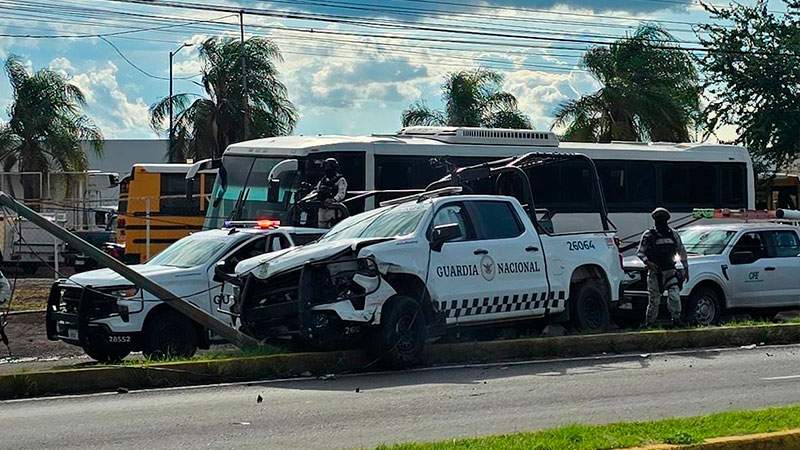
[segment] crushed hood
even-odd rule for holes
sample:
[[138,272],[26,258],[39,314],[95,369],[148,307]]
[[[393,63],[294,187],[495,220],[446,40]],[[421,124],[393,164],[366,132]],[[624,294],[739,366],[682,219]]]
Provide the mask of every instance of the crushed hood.
[[370,243],[386,241],[386,238],[357,238],[325,242],[321,242],[258,256],[242,261],[235,267],[236,276],[243,276],[251,272],[258,278],[267,278],[273,274],[296,268],[302,267],[307,262],[323,260],[336,255],[349,249],[354,250],[361,246]]

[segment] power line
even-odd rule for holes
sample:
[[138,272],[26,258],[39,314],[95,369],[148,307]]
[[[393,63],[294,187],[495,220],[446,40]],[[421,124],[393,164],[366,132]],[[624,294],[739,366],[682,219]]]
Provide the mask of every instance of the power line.
[[[251,15],[289,19],[316,21],[326,23],[340,24],[367,27],[378,27],[439,33],[460,34],[473,36],[564,43],[576,43],[594,45],[611,45],[615,43],[613,42],[574,38],[538,36],[445,28],[441,27],[420,25],[403,25],[381,26],[371,21],[335,18],[320,14],[299,13],[248,8],[238,9],[226,6],[205,4],[190,4],[173,1],[161,1],[154,3],[149,0],[105,0],[119,3],[147,5],[161,7],[224,12],[237,12],[242,11]],[[670,45],[651,45],[654,49],[689,51],[706,53],[715,52],[723,52],[702,47],[693,48]],[[795,55],[772,52],[724,51],[724,53],[739,54],[757,54],[767,56],[793,56]]]

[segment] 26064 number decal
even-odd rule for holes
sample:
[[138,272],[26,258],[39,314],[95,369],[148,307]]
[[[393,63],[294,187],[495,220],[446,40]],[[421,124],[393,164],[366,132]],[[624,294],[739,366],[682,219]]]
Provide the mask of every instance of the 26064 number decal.
[[567,241],[569,251],[574,251],[591,250],[595,249],[595,245],[593,241],[589,240],[585,240],[583,241]]

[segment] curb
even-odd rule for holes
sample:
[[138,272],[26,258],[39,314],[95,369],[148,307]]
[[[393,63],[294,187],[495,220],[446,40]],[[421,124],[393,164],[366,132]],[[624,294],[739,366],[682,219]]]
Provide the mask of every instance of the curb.
[[785,431],[750,435],[725,437],[708,439],[701,443],[686,445],[676,445],[662,444],[643,447],[631,448],[626,450],[671,450],[675,449],[686,450],[800,450],[800,429],[794,429]]
[[[0,375],[0,400],[45,396],[114,391],[119,388],[134,389],[156,388],[295,377],[306,372],[319,375],[324,374],[364,371],[370,367],[372,362],[363,351],[295,353],[201,361],[163,363],[140,366],[107,366]],[[746,327],[728,327],[667,331],[653,331],[522,339],[498,341],[443,344],[428,346],[424,355],[424,363],[430,366],[452,364],[483,363],[554,357],[576,357],[615,353],[645,353],[668,350],[787,344],[800,343],[800,324],[778,324]]]

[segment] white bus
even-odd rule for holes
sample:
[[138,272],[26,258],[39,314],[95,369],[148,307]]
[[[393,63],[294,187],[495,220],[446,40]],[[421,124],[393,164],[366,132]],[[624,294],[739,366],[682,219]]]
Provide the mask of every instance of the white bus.
[[[431,163],[431,157],[445,158],[460,167],[531,152],[564,152],[585,154],[593,160],[600,176],[610,220],[618,228],[618,236],[628,243],[637,241],[641,231],[650,226],[649,213],[657,206],[664,206],[672,212],[676,223],[689,221],[693,208],[755,208],[752,161],[745,147],[703,143],[632,143],[624,142],[605,144],[560,142],[554,133],[530,130],[490,129],[443,127],[408,127],[393,135],[351,136],[292,136],[261,139],[234,144],[226,149],[214,187],[204,228],[218,227],[236,211],[236,220],[285,219],[301,180],[314,185],[320,177],[322,160],[332,157],[337,159],[348,182],[351,199],[362,191],[420,189],[447,174],[446,168]],[[597,220],[596,207],[599,197],[588,188],[589,183],[577,181],[589,176],[589,166],[563,164],[536,168],[530,171],[537,209],[551,210],[556,233],[586,228],[588,220]],[[352,213],[375,206],[376,199],[370,197],[346,203]]]

